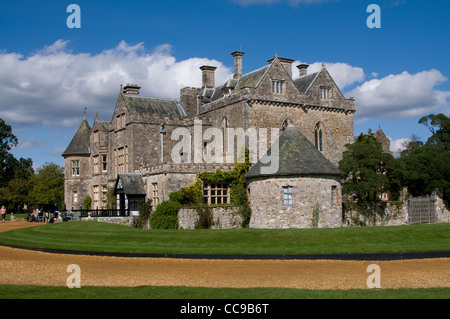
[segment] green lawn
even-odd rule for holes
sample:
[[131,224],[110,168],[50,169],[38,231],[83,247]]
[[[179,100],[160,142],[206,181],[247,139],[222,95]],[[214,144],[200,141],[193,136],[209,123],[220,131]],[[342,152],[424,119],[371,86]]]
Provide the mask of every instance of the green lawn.
[[450,299],[450,288],[404,289],[381,289],[371,290],[367,289],[347,290],[315,290],[284,288],[207,288],[185,287],[151,287],[147,286],[137,287],[83,287],[70,289],[66,287],[50,287],[5,285],[0,287],[0,299],[95,299]]
[[31,247],[87,251],[141,253],[194,254],[318,254],[351,253],[406,252],[439,251],[450,251],[450,224],[425,224],[389,227],[364,227],[325,229],[283,229],[271,230],[249,229],[207,230],[150,230],[136,229],[131,227],[97,222],[64,222],[14,230],[0,233],[0,243]]

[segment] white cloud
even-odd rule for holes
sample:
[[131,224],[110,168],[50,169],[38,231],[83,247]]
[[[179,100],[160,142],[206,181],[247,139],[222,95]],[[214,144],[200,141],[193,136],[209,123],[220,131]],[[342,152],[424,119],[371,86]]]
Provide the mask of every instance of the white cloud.
[[[336,83],[338,87],[342,90],[346,87],[357,82],[362,82],[365,78],[363,69],[358,67],[354,67],[348,64],[344,63],[325,63],[326,68]],[[309,66],[307,71],[309,75],[310,74],[320,71],[322,67],[322,62],[315,62]],[[298,77],[298,69],[295,67],[303,62],[295,61],[292,65],[292,73],[294,79]]]
[[47,144],[44,142],[39,140],[35,137],[31,137],[27,140],[24,141],[20,139],[16,147],[13,147],[13,150],[23,150],[31,148],[39,148],[44,146]]
[[356,115],[361,122],[371,117],[386,118],[392,119],[401,118],[417,117],[427,113],[433,112],[440,108],[448,108],[448,103],[447,99],[450,97],[450,91],[444,91],[436,90],[435,86],[447,80],[438,70],[433,69],[428,71],[423,71],[415,74],[411,74],[406,71],[400,74],[387,76],[381,79],[373,79],[366,82],[345,94],[347,97],[353,96],[356,101],[355,103],[357,111]]
[[406,138],[401,138],[394,140],[390,137],[387,138],[390,140],[390,151],[393,152],[395,157],[399,157],[401,152],[402,151],[403,151],[411,140],[412,139]]
[[109,116],[115,104],[120,84],[135,83],[141,86],[141,95],[146,96],[170,98],[179,98],[179,89],[185,86],[201,87],[201,72],[198,68],[203,65],[216,65],[216,83],[225,82],[233,73],[219,61],[203,58],[195,58],[179,61],[171,54],[171,47],[168,43],[155,48],[153,52],[147,53],[143,43],[130,45],[123,41],[113,48],[94,55],[84,53],[72,54],[68,49],[69,41],[60,40],[26,57],[18,53],[0,53],[0,118],[18,127],[36,123],[60,126],[78,126],[84,107],[88,107],[88,113],[93,114],[98,111]]

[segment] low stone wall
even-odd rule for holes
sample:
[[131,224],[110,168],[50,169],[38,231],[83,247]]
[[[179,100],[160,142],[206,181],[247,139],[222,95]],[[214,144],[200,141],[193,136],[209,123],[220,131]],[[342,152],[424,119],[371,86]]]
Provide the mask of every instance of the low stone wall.
[[198,228],[198,224],[200,220],[200,214],[206,214],[211,216],[204,216],[201,218],[210,218],[210,229],[220,229],[241,228],[242,226],[243,219],[239,211],[240,208],[236,206],[211,206],[209,207],[197,207],[181,208],[178,213],[179,229],[193,229]]
[[129,226],[133,226],[134,220],[135,217],[131,216],[127,217],[85,217],[81,218],[81,221],[95,221],[109,223],[122,225]]
[[[346,218],[344,222],[344,226],[355,226],[361,223],[366,225],[377,226],[390,226],[409,225],[409,201],[404,195],[400,203],[385,203],[384,215],[380,216],[376,216],[375,220],[369,220],[355,211],[349,211],[345,212]],[[436,216],[436,223],[450,223],[450,212],[439,194],[432,194],[432,199],[434,199],[435,212]]]
[[408,217],[408,207],[407,200],[399,204],[388,203],[384,203],[385,207],[383,215],[378,215],[374,218],[367,218],[358,212],[356,211],[346,211],[345,213],[346,217],[343,226],[360,226],[364,225],[371,226],[394,226],[407,225],[409,224]]
[[436,196],[435,197],[435,204],[436,218],[436,222],[439,223],[449,223],[450,221],[450,211],[446,206],[442,198],[438,195]]

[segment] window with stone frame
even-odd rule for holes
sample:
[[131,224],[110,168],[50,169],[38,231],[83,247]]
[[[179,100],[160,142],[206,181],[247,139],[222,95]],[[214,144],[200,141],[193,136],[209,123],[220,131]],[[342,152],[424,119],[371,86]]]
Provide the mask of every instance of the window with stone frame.
[[125,128],[126,120],[126,116],[124,112],[123,114],[117,115],[116,118],[116,130],[119,130]]
[[158,194],[158,183],[152,183],[152,195],[151,193],[152,199],[152,204],[153,209],[157,209],[156,208],[159,203]]
[[336,185],[332,185],[334,186],[331,186],[331,204],[333,205],[337,205],[338,203],[338,189]]
[[102,156],[101,154],[102,164],[102,172],[107,172],[107,156],[108,155],[104,154]]
[[292,205],[293,203],[293,186],[292,186],[287,185],[282,187],[283,204],[286,205]]
[[78,160],[72,160],[71,163],[72,176],[79,176],[80,174],[80,161]]
[[99,155],[95,155],[94,157],[93,155],[93,174],[98,174],[99,172]]
[[281,132],[284,132],[287,128],[289,125],[293,123],[289,118],[286,118],[283,122],[281,126]]
[[272,80],[272,92],[273,94],[282,95],[284,94],[285,88],[284,89],[285,82],[280,80]]
[[331,100],[332,96],[332,88],[330,87],[320,87],[320,96],[321,100]]
[[314,133],[315,143],[315,147],[321,152],[323,152],[324,149],[323,144],[323,128],[321,123],[319,122],[318,122],[315,127]]
[[229,187],[227,183],[208,183],[204,182],[203,185],[203,195],[204,203],[207,204],[226,204],[230,203],[230,196]]
[[115,149],[114,150],[114,158],[115,174],[126,173],[128,170],[128,148],[129,147],[126,146]]
[[99,185],[94,185],[93,188],[93,208],[95,209],[99,208],[100,200],[100,189]]

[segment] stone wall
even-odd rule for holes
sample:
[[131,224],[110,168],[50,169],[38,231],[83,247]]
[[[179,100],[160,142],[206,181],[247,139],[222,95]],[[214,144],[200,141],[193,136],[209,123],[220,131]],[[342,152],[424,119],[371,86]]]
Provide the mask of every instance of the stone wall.
[[242,226],[243,219],[239,211],[240,208],[236,206],[209,206],[211,207],[191,208],[189,207],[181,208],[178,213],[179,229],[195,229],[198,222],[200,218],[199,213],[200,210],[207,213],[211,213],[211,229],[220,229],[241,228]]
[[[304,177],[277,178],[256,180],[249,183],[250,203],[252,214],[250,221],[250,228],[311,228],[315,227],[324,228],[328,228],[341,227],[342,221],[341,187],[337,178],[331,177]],[[293,186],[293,201],[291,205],[284,204],[283,199],[283,186]],[[335,201],[332,201],[332,186],[336,186],[338,197]]]
[[[90,160],[89,156],[69,156],[65,158],[65,165],[64,172],[65,176],[64,191],[65,204],[67,209],[81,209],[82,207],[84,198],[89,195],[92,199],[91,192],[91,169]],[[72,166],[71,161],[79,161],[80,165],[79,176],[72,176]],[[74,198],[74,192],[78,193],[77,194],[76,198]]]
[[134,222],[134,218],[135,217],[132,216],[128,217],[85,217],[81,218],[81,221],[93,221],[109,223],[122,225],[129,226],[133,226]]
[[[346,211],[345,213],[346,217],[344,222],[344,226],[370,225],[371,226],[390,226],[409,225],[409,200],[404,196],[402,201],[396,203],[386,202],[381,204],[385,206],[383,215],[378,215],[374,218],[367,218],[355,211]],[[436,223],[446,223],[450,222],[450,211],[446,206],[443,200],[439,194],[433,194],[436,218]]]

